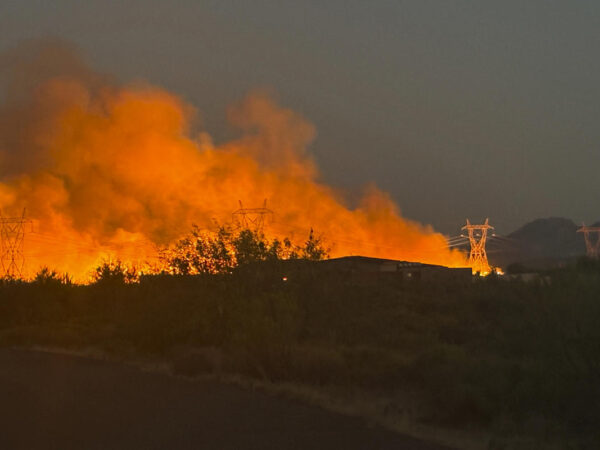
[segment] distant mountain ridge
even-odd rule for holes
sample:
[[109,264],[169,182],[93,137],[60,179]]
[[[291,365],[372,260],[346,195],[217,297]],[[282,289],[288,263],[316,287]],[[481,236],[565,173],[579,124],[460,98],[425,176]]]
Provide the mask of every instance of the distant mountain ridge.
[[[586,251],[583,233],[577,233],[577,229],[581,227],[570,219],[557,217],[535,219],[506,236],[497,236],[491,235],[488,240],[487,250],[490,263],[495,266],[505,267],[512,263],[520,263],[533,267],[548,267],[560,265],[584,255]],[[600,222],[597,222],[591,226],[600,226]]]

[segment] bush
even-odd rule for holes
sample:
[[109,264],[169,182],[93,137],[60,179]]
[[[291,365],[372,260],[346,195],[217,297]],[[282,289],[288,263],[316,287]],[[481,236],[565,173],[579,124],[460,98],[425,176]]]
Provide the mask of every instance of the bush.
[[315,238],[312,228],[304,246],[294,246],[288,237],[281,241],[277,239],[269,240],[259,231],[247,229],[235,231],[225,227],[220,227],[216,233],[204,232],[195,226],[189,236],[180,240],[171,248],[164,249],[161,253],[161,259],[168,272],[175,274],[187,275],[200,274],[220,274],[231,273],[234,268],[258,262],[271,261],[291,260],[299,258],[314,261],[320,260],[327,257],[327,251],[323,246],[320,238]]
[[136,269],[133,267],[129,267],[117,259],[116,261],[106,261],[96,268],[93,274],[93,281],[97,284],[117,284],[132,283],[139,280],[139,276]]
[[135,272],[119,263],[105,263],[97,270],[97,283],[85,287],[60,283],[57,273],[43,268],[33,282],[6,281],[0,285],[0,344],[95,346],[114,353],[172,357],[177,371],[183,374],[234,372],[271,380],[295,381],[321,386],[348,387],[392,397],[400,390],[417,399],[419,417],[425,421],[463,428],[467,426],[491,427],[499,422],[516,431],[526,431],[528,421],[539,420],[572,433],[593,433],[600,417],[600,275],[588,265],[577,265],[550,273],[543,283],[525,283],[492,278],[464,286],[418,283],[402,284],[384,276],[369,282],[347,273],[325,270],[315,262],[270,260],[259,263],[248,263],[226,274],[170,275],[135,276]]

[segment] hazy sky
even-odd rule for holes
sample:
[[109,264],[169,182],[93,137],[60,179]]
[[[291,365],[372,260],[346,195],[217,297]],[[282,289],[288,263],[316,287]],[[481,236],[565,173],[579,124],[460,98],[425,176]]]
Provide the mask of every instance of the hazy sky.
[[225,108],[253,87],[271,87],[282,104],[298,111],[315,124],[319,135],[312,148],[326,182],[353,192],[370,181],[392,194],[405,216],[434,225],[438,230],[455,235],[467,216],[476,221],[488,216],[503,234],[536,217],[563,216],[590,223],[600,218],[600,1],[448,1],[224,1],[0,0],[0,51],[13,47],[22,39],[49,36],[68,39],[81,48],[92,66],[122,79],[143,78],[177,93],[202,110],[205,126],[217,139],[226,137]]

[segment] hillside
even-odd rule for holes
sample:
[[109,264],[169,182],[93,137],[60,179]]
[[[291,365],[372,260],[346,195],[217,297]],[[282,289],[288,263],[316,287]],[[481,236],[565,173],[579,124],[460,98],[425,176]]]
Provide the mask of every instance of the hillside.
[[541,218],[528,223],[506,236],[491,236],[487,247],[490,262],[494,265],[504,267],[512,263],[521,263],[534,267],[546,267],[559,265],[583,255],[586,253],[584,237],[582,233],[576,233],[579,226],[570,219],[555,217]]

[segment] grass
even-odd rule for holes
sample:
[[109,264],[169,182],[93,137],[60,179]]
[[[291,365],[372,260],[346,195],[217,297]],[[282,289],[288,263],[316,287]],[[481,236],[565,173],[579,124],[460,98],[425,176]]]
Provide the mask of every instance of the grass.
[[[306,392],[335,408],[360,412],[402,431],[438,429],[455,436],[467,430],[483,448],[596,448],[600,440],[597,429],[600,412],[600,266],[588,263],[553,272],[533,283],[487,278],[468,285],[404,283],[386,275],[366,281],[347,273],[321,271],[311,264],[292,269],[284,264],[257,265],[226,275],[170,276],[145,276],[137,283],[125,283],[123,279],[101,279],[93,285],[81,286],[42,279],[30,283],[6,281],[0,285],[0,346],[42,346],[76,350],[94,348],[118,357],[169,361],[174,372],[183,376],[239,377],[269,386],[287,386],[288,391]],[[289,281],[281,281],[284,271]]]

